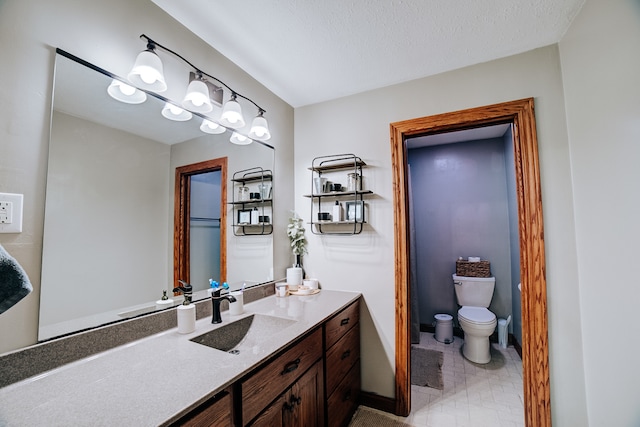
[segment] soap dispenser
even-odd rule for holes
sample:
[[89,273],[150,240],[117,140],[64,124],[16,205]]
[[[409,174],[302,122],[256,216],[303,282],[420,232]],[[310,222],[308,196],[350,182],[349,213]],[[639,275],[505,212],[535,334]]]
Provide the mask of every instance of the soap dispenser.
[[179,283],[183,285],[173,289],[173,292],[183,291],[184,301],[177,309],[177,316],[178,332],[182,334],[187,334],[195,331],[196,314],[195,305],[191,304],[192,292],[192,286],[184,281],[179,280]]
[[173,299],[170,299],[167,295],[167,291],[163,289],[163,294],[160,300],[155,301],[156,309],[161,309],[168,308],[173,306]]

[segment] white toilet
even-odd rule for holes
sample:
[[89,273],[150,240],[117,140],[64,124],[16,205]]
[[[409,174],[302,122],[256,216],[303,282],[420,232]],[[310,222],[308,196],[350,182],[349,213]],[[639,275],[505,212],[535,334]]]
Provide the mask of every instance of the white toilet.
[[489,338],[496,328],[497,322],[495,314],[488,310],[493,294],[495,286],[495,277],[471,277],[459,276],[454,274],[453,279],[455,291],[458,303],[461,307],[458,312],[458,321],[464,333],[463,356],[472,362],[480,364],[487,364],[491,359]]

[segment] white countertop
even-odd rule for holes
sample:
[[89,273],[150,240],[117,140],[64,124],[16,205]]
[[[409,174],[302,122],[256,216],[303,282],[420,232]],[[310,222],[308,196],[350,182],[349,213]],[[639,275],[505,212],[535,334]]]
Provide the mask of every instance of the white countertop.
[[[45,425],[49,426],[116,425],[154,426],[159,425],[196,406],[235,381],[273,354],[323,322],[359,297],[359,293],[323,290],[318,294],[309,296],[267,297],[245,305],[243,315],[232,316],[226,311],[222,313],[222,324],[213,325],[209,317],[196,322],[196,331],[190,334],[179,334],[176,328],[103,352],[0,389],[0,426],[24,426]],[[296,320],[292,325],[270,335],[252,351],[234,355],[189,341],[194,337],[252,314],[261,314]]]

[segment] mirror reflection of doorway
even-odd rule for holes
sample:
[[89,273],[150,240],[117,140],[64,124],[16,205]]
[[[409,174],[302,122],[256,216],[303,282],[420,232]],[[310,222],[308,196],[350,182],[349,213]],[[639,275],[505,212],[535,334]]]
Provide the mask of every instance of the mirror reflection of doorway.
[[226,281],[226,242],[227,158],[223,157],[176,168],[174,214],[174,286],[181,280],[191,283],[194,291],[208,289],[210,277],[221,283]]
[[190,219],[189,223],[190,233],[189,239],[190,243],[189,251],[190,255],[190,279],[195,291],[206,289],[209,278],[220,281],[220,252],[221,248],[220,227],[222,205],[221,196],[221,170],[216,170],[191,176],[190,197]]

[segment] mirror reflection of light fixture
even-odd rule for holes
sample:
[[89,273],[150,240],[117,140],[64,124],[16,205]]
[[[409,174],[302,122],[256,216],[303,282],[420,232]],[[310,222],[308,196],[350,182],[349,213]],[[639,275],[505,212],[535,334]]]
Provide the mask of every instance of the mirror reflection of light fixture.
[[200,113],[205,113],[210,112],[213,108],[208,88],[206,84],[202,79],[202,73],[197,73],[195,79],[190,82],[184,99],[182,103],[183,107],[192,111]]
[[147,49],[141,52],[137,57],[133,67],[127,77],[130,82],[139,87],[156,92],[164,92],[167,88],[163,72],[163,67],[162,62],[155,52],[156,44],[149,40],[147,45]]
[[220,134],[225,132],[226,128],[211,121],[207,119],[204,119],[199,129],[203,132],[211,134]]
[[260,110],[258,114],[254,119],[252,123],[249,135],[250,138],[261,141],[265,141],[270,139],[271,135],[268,128],[268,124],[266,120],[263,116],[264,111]]
[[242,113],[240,104],[237,101],[237,93],[232,93],[231,97],[224,105],[223,111],[220,118],[220,121],[222,125],[228,128],[237,129],[241,128],[245,126],[245,122]]
[[175,121],[189,121],[192,117],[192,112],[187,111],[180,107],[169,102],[166,102],[164,107],[162,111],[162,116],[168,119]]
[[230,142],[237,145],[248,145],[252,143],[253,141],[249,138],[245,136],[234,131],[230,139]]
[[108,94],[113,98],[121,102],[132,104],[138,104],[142,103],[146,101],[147,97],[146,93],[139,90],[128,84],[117,79],[113,79],[107,90]]

